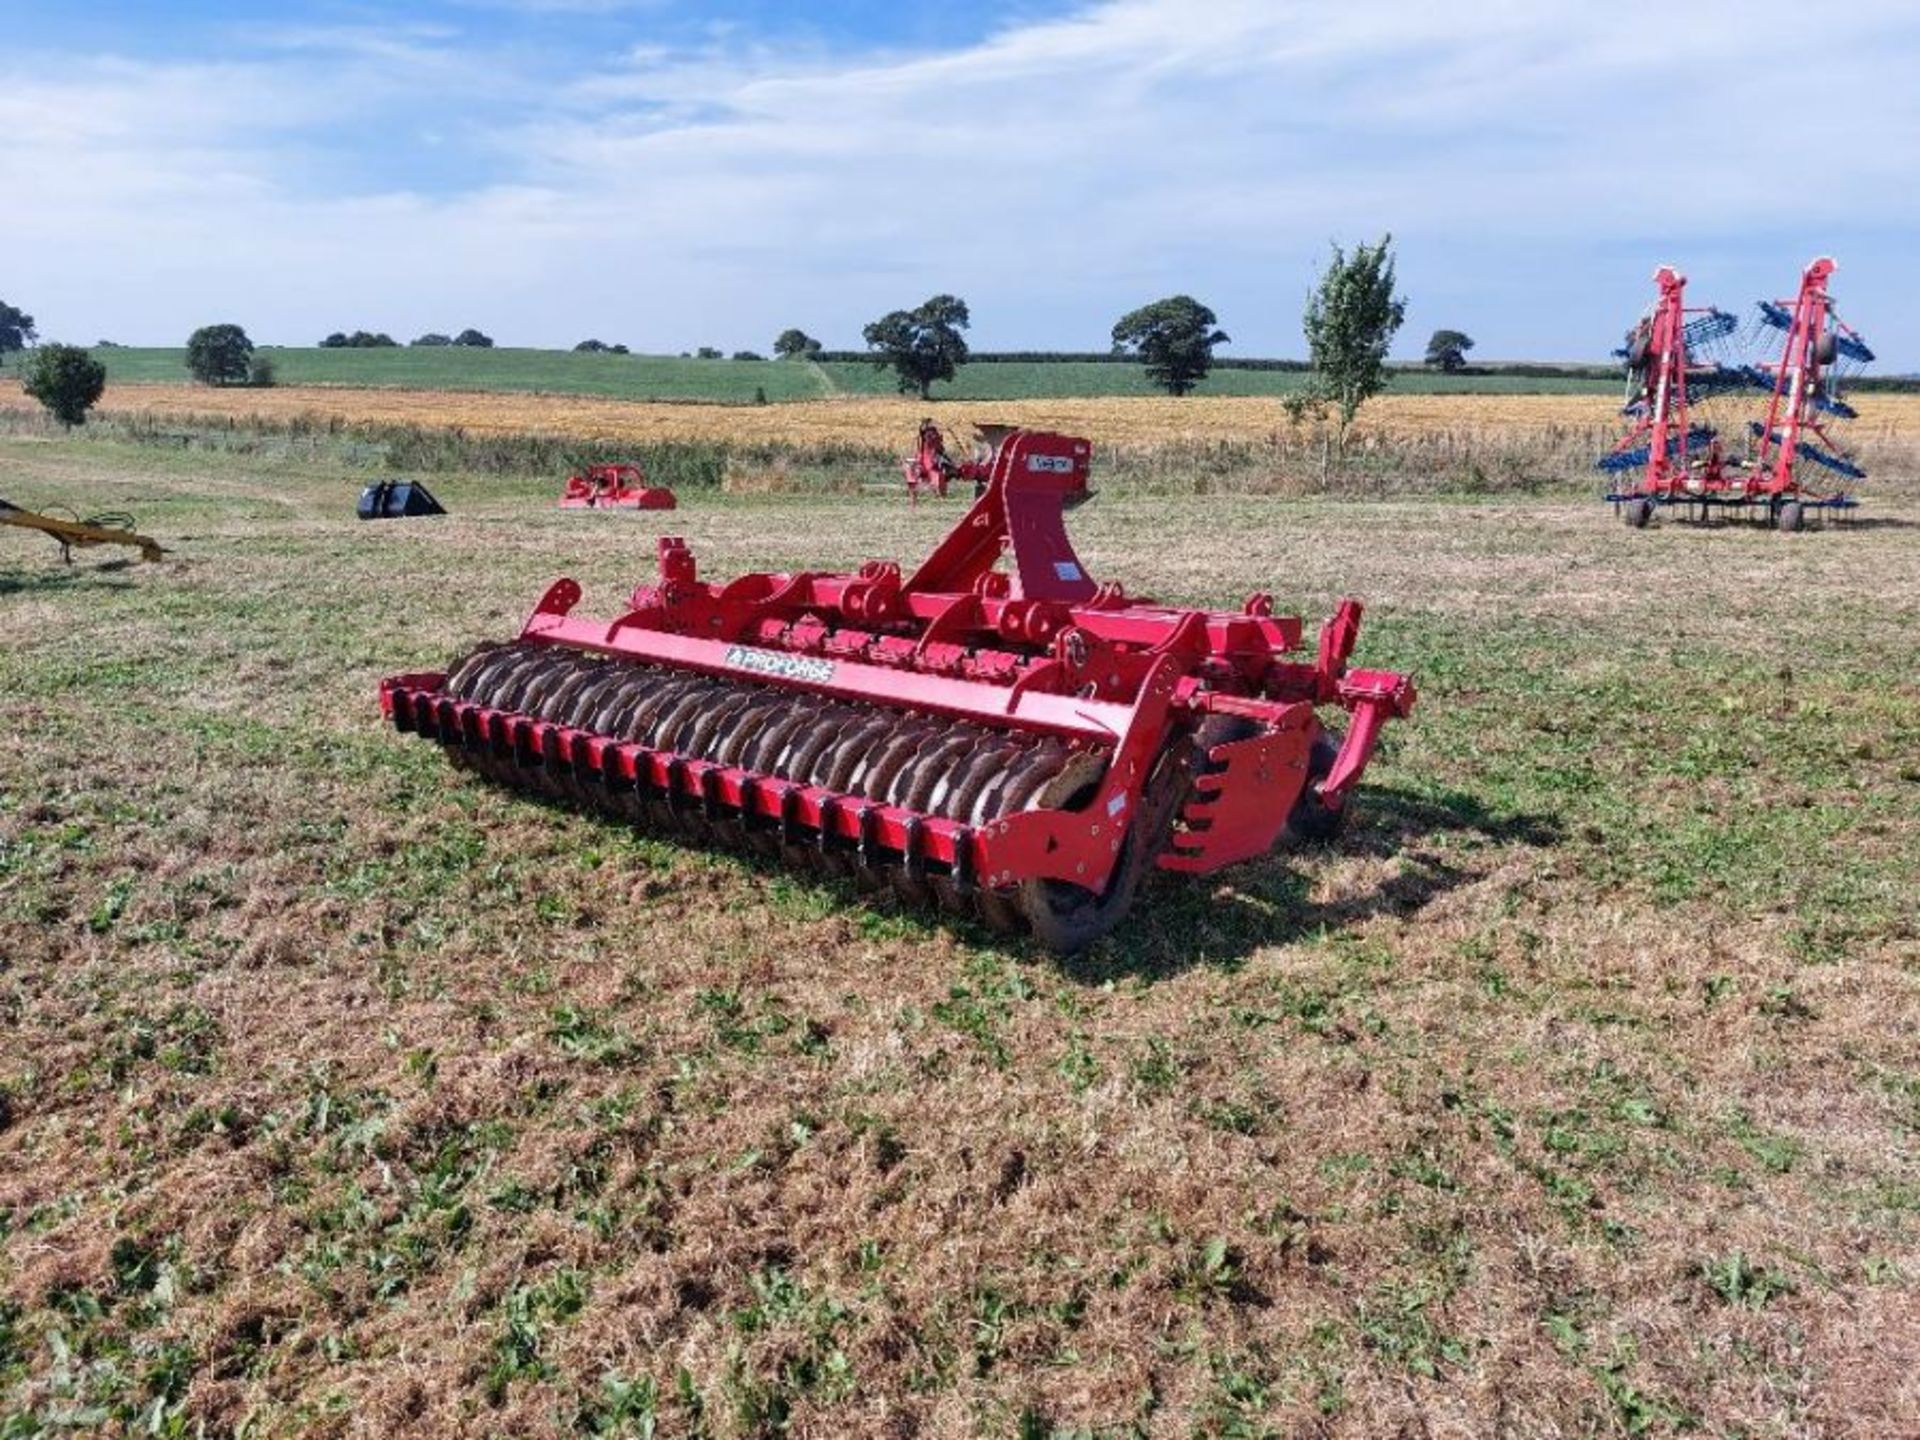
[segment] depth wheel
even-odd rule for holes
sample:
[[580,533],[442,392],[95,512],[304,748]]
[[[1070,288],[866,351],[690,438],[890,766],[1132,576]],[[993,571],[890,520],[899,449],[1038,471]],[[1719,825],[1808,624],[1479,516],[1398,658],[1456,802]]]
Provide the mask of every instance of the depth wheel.
[[1346,826],[1352,805],[1329,806],[1321,797],[1318,790],[1320,783],[1330,774],[1339,751],[1339,741],[1324,732],[1315,738],[1310,751],[1306,780],[1287,819],[1286,833],[1294,843],[1322,845],[1332,842]]
[[1805,509],[1799,501],[1788,501],[1780,507],[1777,519],[1777,526],[1780,531],[1788,533],[1796,533],[1805,529]]
[[[1029,881],[1020,886],[1021,905],[1034,936],[1049,949],[1064,956],[1079,953],[1110,932],[1127,913],[1148,870],[1162,849],[1185,792],[1185,770],[1178,757],[1179,741],[1165,750],[1143,788],[1140,806],[1127,829],[1105,887],[1098,892],[1069,882],[1049,879]],[[1098,787],[1098,779],[1082,783],[1074,794],[1044,796],[1042,805],[1069,808],[1090,801]]]
[[1655,508],[1653,500],[1640,496],[1627,502],[1623,511],[1623,520],[1628,527],[1636,530],[1646,528],[1653,516]]

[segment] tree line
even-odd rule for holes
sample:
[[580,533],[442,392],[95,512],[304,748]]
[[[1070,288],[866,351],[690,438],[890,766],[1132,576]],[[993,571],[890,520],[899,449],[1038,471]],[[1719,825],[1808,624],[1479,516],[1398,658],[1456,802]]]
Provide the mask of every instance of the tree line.
[[[1284,403],[1296,419],[1331,409],[1341,445],[1361,404],[1388,384],[1387,353],[1405,318],[1406,301],[1398,294],[1391,235],[1348,251],[1337,243],[1310,296],[1301,321],[1308,351],[1306,386]],[[1213,369],[1215,348],[1231,342],[1212,309],[1190,295],[1178,294],[1145,304],[1121,317],[1111,331],[1112,355],[1142,364],[1149,379],[1173,397],[1191,394]],[[932,384],[951,380],[970,357],[965,335],[971,315],[964,299],[940,293],[912,309],[894,310],[863,328],[871,362],[894,371],[898,389],[930,401]],[[1447,369],[1458,369],[1473,341],[1461,332],[1436,332],[1428,360]],[[818,343],[791,329],[776,341],[776,353],[812,358],[819,354]]]
[[[1259,362],[1306,371],[1307,385],[1284,403],[1296,418],[1331,409],[1342,443],[1359,407],[1388,383],[1387,352],[1405,317],[1406,302],[1397,292],[1391,235],[1348,251],[1336,243],[1310,295],[1301,321],[1309,355],[1306,362]],[[1212,309],[1190,295],[1176,293],[1125,313],[1112,327],[1110,351],[1089,358],[1142,364],[1149,379],[1172,396],[1185,396],[1202,385],[1216,364],[1215,348],[1231,343]],[[862,328],[867,349],[857,356],[894,372],[899,391],[930,400],[933,384],[952,380],[972,358],[964,333],[970,326],[970,307],[958,296],[938,293],[912,309],[893,310]],[[37,349],[26,377],[28,389],[66,424],[79,424],[104,387],[105,369],[81,347],[50,345]],[[273,385],[272,357],[259,353],[240,325],[224,323],[201,327],[189,337],[185,365],[195,380],[208,385]],[[1450,373],[1464,369],[1474,340],[1458,329],[1435,330],[1426,349],[1426,364]],[[0,355],[33,347],[38,336],[32,316],[0,301]],[[771,349],[780,359],[810,361],[827,354],[821,342],[797,327],[779,333]],[[410,347],[492,348],[494,340],[471,327],[451,336],[432,331],[409,342]],[[334,331],[319,342],[321,348],[399,348],[387,332]],[[572,347],[576,352],[626,355],[629,347],[589,338]],[[722,351],[703,345],[692,358],[719,359]],[[761,360],[758,352],[734,351],[734,360]]]
[[[332,349],[349,348],[399,348],[399,343],[388,333],[357,330],[352,333],[334,331],[317,343],[320,348]],[[427,347],[493,348],[494,340],[477,329],[468,328],[451,337],[440,332],[428,332],[407,343],[410,348]],[[584,349],[599,345],[599,341],[574,348]]]

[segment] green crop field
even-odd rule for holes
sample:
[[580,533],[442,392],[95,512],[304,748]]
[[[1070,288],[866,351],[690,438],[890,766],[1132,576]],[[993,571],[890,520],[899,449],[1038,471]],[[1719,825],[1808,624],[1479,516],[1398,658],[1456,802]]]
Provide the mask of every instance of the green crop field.
[[[736,403],[814,399],[833,394],[892,394],[896,388],[892,372],[867,363],[844,360],[820,362],[702,360],[668,356],[623,356],[534,349],[413,348],[337,349],[270,347],[279,383],[574,394],[638,400],[685,400]],[[1077,361],[1022,361],[971,364],[953,382],[935,386],[936,398],[992,400],[1158,395],[1139,366]],[[1473,375],[1450,377],[1407,366],[1394,375],[1394,389],[1404,393],[1509,394],[1608,394],[1613,383],[1577,375]],[[178,382],[188,378],[181,348],[110,347],[94,351],[116,384]],[[1284,395],[1301,387],[1300,372],[1218,368],[1197,393],[1224,396]]]
[[[176,553],[152,566],[93,551],[64,567],[40,538],[0,529],[0,1435],[837,1437],[1886,1436],[1912,1434],[1920,1345],[1920,694],[1920,504],[1894,495],[1851,530],[1627,529],[1584,500],[1151,495],[1116,479],[1071,524],[1094,572],[1172,602],[1232,605],[1261,588],[1315,622],[1346,592],[1369,602],[1359,658],[1416,673],[1421,705],[1391,731],[1344,838],[1196,881],[1160,876],[1123,929],[1077,962],[833,881],[494,789],[378,721],[376,681],[511,634],[556,575],[574,574],[601,615],[650,572],[655,517],[557,512],[552,475],[435,475],[446,517],[365,526],[352,513],[366,471],[341,456],[149,446],[49,433],[0,437],[0,492],[21,504],[132,512]],[[711,577],[923,554],[960,504],[699,489],[669,518]]]
[[[1085,361],[1022,361],[972,364],[962,369],[954,382],[934,386],[935,398],[986,400],[1088,398],[1164,395],[1139,366]],[[1608,394],[1619,388],[1614,382],[1575,375],[1508,376],[1490,375],[1446,376],[1410,366],[1395,370],[1392,382],[1394,392],[1418,394]],[[1195,393],[1208,396],[1282,396],[1299,390],[1307,378],[1303,372],[1216,368]],[[829,361],[820,365],[837,389],[850,393],[891,394],[897,390],[893,373],[873,365],[851,361]]]
[[[445,347],[342,349],[262,347],[275,363],[277,384],[400,387],[414,389],[560,393],[642,400],[701,400],[748,404],[761,389],[769,401],[817,398],[829,392],[828,381],[807,364],[608,355],[534,349]],[[188,379],[182,348],[109,347],[92,352],[106,365],[110,383],[178,383]]]

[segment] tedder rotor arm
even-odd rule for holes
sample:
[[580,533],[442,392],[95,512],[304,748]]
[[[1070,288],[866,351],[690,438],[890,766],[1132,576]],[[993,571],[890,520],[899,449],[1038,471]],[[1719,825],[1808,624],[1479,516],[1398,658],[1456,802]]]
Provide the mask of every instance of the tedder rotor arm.
[[167,553],[157,541],[119,525],[90,521],[71,521],[30,511],[0,498],[0,524],[36,531],[51,536],[60,547],[63,559],[70,563],[72,548],[109,544],[139,549],[141,560],[157,562]]

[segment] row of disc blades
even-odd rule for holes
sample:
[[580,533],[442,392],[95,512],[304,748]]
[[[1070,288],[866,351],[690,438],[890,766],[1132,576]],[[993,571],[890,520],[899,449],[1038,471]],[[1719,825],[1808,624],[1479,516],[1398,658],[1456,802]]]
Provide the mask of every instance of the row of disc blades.
[[[560,646],[522,642],[482,647],[452,667],[444,692],[455,699],[654,749],[974,826],[1031,808],[1070,808],[1092,796],[1104,772],[1107,757],[1051,738],[993,729],[926,713],[837,701],[772,686],[605,658]],[[896,864],[877,872],[855,866],[851,853],[828,846],[783,844],[774,830],[666,804],[639,791],[582,782],[568,772],[454,747],[453,756],[501,782],[604,808],[653,827],[679,830],[696,838],[742,843],[792,864],[891,885],[908,900],[973,911],[997,929],[1010,930],[1036,918],[1029,908],[1048,902],[1030,886],[1002,892],[979,888],[966,896],[939,870],[917,878]]]

